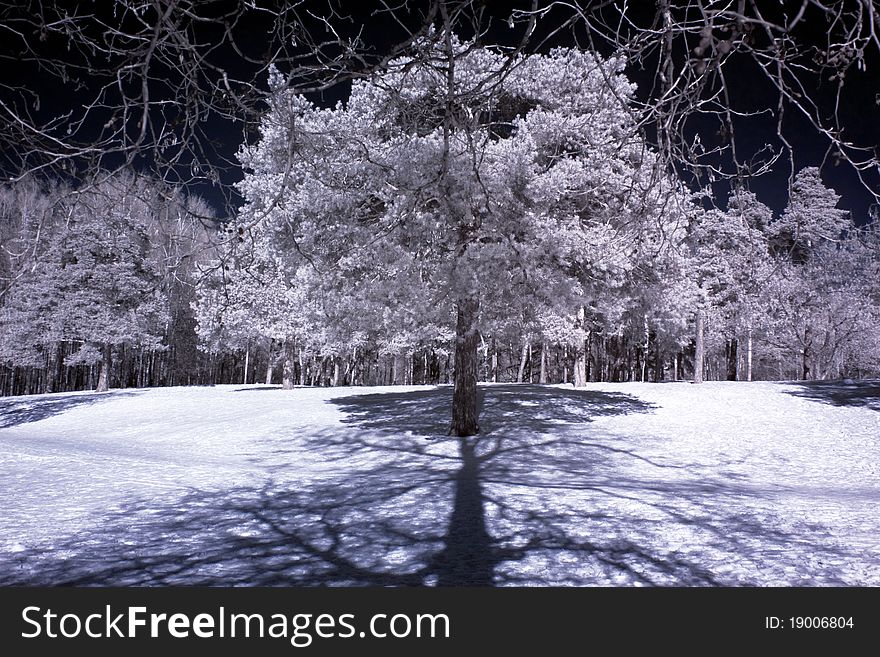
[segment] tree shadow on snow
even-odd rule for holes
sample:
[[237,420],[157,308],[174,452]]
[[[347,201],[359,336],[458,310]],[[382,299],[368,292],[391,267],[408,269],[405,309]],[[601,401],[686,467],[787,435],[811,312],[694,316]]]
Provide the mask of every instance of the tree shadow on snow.
[[[771,513],[762,517],[740,503],[766,495],[742,482],[708,478],[675,462],[661,462],[637,453],[626,439],[591,429],[590,419],[600,415],[649,412],[652,407],[629,395],[517,385],[483,387],[482,434],[468,439],[444,438],[450,391],[445,389],[344,397],[334,401],[347,415],[346,426],[291,438],[320,459],[321,469],[297,474],[299,463],[282,449],[264,454],[266,471],[274,474],[263,485],[216,491],[195,491],[177,500],[139,500],[100,520],[99,528],[56,541],[48,548],[0,555],[0,584],[56,585],[341,585],[345,586],[642,585],[692,586],[745,584],[785,583],[791,585],[818,582],[840,584],[834,564],[846,556],[813,536],[784,530]],[[804,566],[779,555],[816,555],[816,561]]]
[[90,405],[139,394],[143,391],[136,390],[113,390],[106,392],[98,392],[79,394],[70,394],[18,397],[0,398],[0,429],[38,421],[62,413],[79,406]]
[[796,390],[785,391],[789,394],[836,406],[859,406],[869,408],[876,411],[880,411],[880,381],[874,380],[852,380],[791,382],[785,385],[796,386]]
[[[485,386],[478,389],[479,422],[482,434],[514,430],[544,433],[564,424],[588,422],[594,417],[648,411],[653,407],[649,404],[627,394],[523,384]],[[447,436],[450,424],[452,396],[452,386],[441,386],[435,389],[395,393],[379,393],[341,397],[331,401],[348,415],[347,422],[359,427],[397,434],[402,432],[429,438]]]

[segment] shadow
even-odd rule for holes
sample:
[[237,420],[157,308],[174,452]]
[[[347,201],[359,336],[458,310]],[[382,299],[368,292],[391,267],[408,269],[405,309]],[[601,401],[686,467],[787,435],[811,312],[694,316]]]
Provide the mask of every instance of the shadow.
[[282,389],[282,385],[260,385],[259,387],[255,387],[239,388],[234,390],[234,392],[257,392],[269,390],[277,390]]
[[96,404],[125,397],[141,394],[139,390],[112,390],[107,392],[75,394],[64,393],[36,396],[0,398],[0,429],[38,421],[62,413],[79,406]]
[[491,586],[493,582],[493,573],[497,560],[486,526],[483,508],[483,495],[480,483],[479,461],[475,453],[475,442],[467,439],[459,439],[462,466],[455,476],[455,489],[453,507],[449,520],[444,549],[434,560],[438,586]]
[[[332,402],[346,413],[344,426],[282,436],[250,462],[264,477],[249,485],[138,500],[100,518],[87,530],[13,552],[0,551],[0,585],[142,586],[146,585],[301,586],[618,586],[657,585],[692,586],[854,584],[839,568],[860,558],[858,548],[838,545],[818,523],[807,525],[779,514],[775,492],[684,465],[643,455],[637,442],[590,426],[596,416],[650,412],[651,406],[629,395],[520,385],[483,387],[483,433],[477,437],[424,440],[445,433],[450,391],[446,388],[339,398]],[[293,445],[316,459],[309,465],[295,458]]]
[[834,381],[821,381],[787,382],[786,386],[793,386],[797,389],[785,391],[789,394],[836,406],[854,406],[868,408],[880,412],[880,381],[874,380],[856,380],[845,379]]
[[[478,409],[482,436],[498,432],[523,431],[534,433],[548,432],[561,425],[588,422],[594,417],[648,411],[653,408],[650,404],[629,395],[612,392],[522,384],[480,386],[478,393]],[[406,433],[427,438],[447,436],[449,432],[452,397],[452,386],[440,386],[434,389],[395,393],[383,393],[347,396],[329,400],[347,414],[346,422],[363,428],[395,434]]]

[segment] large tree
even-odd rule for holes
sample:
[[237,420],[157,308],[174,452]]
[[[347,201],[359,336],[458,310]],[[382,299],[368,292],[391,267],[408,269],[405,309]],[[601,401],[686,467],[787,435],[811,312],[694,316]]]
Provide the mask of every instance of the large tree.
[[358,295],[369,297],[377,287],[393,309],[425,308],[424,323],[434,320],[455,326],[455,379],[451,432],[462,437],[477,433],[477,370],[481,323],[526,305],[576,314],[607,281],[630,269],[650,224],[661,234],[665,225],[675,224],[681,198],[640,135],[626,106],[634,88],[621,73],[622,61],[570,49],[523,58],[458,40],[449,30],[437,30],[419,42],[413,56],[395,60],[370,79],[356,82],[346,103],[324,109],[286,88],[286,78],[276,70],[270,82],[276,92],[261,128],[261,141],[240,155],[248,174],[240,187],[247,200],[246,216],[292,246],[294,253]]

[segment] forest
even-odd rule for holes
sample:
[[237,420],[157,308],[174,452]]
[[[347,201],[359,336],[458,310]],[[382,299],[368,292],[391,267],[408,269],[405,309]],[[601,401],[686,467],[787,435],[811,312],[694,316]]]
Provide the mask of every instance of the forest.
[[[823,179],[828,167],[792,165],[784,208],[772,211],[741,166],[720,186],[701,182],[670,161],[669,141],[645,128],[643,102],[625,56],[581,47],[538,48],[525,52],[458,36],[456,19],[472,3],[433,3],[426,29],[410,33],[406,51],[349,80],[346,95],[333,105],[302,89],[295,70],[273,63],[262,71],[265,90],[251,136],[235,153],[237,204],[220,207],[197,190],[142,166],[92,167],[87,176],[62,176],[37,166],[0,186],[0,394],[13,395],[92,389],[233,383],[282,383],[284,387],[448,383],[465,381],[585,384],[591,381],[809,380],[880,377],[880,234],[876,219],[842,208],[840,195]],[[673,34],[700,38],[697,49],[712,49],[718,65],[755,39],[720,11],[716,31],[677,23]],[[705,59],[687,75],[706,77]],[[516,21],[536,20],[522,10]]]

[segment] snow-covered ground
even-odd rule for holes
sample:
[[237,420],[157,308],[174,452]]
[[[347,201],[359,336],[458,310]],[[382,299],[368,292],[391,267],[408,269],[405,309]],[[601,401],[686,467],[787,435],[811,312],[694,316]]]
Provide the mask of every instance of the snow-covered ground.
[[479,439],[464,443],[445,436],[451,392],[448,387],[278,389],[265,386],[223,386],[80,393],[0,399],[0,584],[165,585],[357,585],[487,584],[508,585],[880,585],[880,386],[873,384],[672,383],[668,384],[592,384],[582,391],[565,386],[485,385]]

